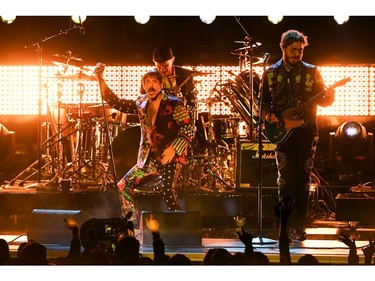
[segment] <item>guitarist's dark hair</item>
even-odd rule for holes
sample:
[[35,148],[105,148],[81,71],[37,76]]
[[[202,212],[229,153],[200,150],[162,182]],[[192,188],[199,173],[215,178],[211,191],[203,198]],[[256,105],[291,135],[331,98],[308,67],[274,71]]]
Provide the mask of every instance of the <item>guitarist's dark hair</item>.
[[298,42],[298,41],[303,43],[305,47],[309,45],[308,41],[308,37],[301,32],[300,31],[291,29],[287,31],[282,34],[280,44],[281,48],[285,48],[289,45],[293,44],[294,42]]

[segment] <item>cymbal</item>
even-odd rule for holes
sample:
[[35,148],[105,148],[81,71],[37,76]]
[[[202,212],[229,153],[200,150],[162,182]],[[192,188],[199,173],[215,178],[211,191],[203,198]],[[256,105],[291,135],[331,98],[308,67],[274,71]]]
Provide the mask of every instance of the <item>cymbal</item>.
[[64,75],[60,75],[59,78],[60,79],[80,80],[89,81],[97,81],[97,77],[92,75],[85,74],[85,73],[80,72],[76,74]]
[[54,75],[49,76],[45,76],[45,78],[53,78],[62,80],[66,79],[71,80],[78,80],[91,81],[95,81],[97,80],[96,76],[90,75],[85,74],[81,72],[74,74],[64,74],[58,73]]
[[[261,64],[261,63],[263,59],[262,57],[254,57],[253,55],[253,65],[256,65]],[[237,53],[231,52],[231,54],[236,55],[242,57],[246,57],[244,58],[249,59],[250,57],[250,55],[245,55],[241,53]]]
[[68,60],[73,60],[83,62],[83,59],[77,57],[66,55],[54,54],[53,57],[62,58]]
[[90,69],[85,67],[72,65],[72,64],[57,62],[59,61],[49,61],[45,60],[43,61],[51,64],[52,64],[56,66],[61,66],[65,69],[69,69],[68,68],[72,69],[76,69],[78,71],[82,71],[82,70],[86,71],[90,71]]
[[251,47],[249,46],[242,47],[235,50],[236,51],[234,52],[239,51],[252,48],[257,47],[261,45],[262,44],[257,42],[257,45],[253,44],[252,45]]
[[61,66],[65,68],[70,68],[79,70],[81,68],[73,65],[71,65],[67,63],[63,63],[55,61],[51,61],[50,63],[52,63],[52,64],[57,66]]

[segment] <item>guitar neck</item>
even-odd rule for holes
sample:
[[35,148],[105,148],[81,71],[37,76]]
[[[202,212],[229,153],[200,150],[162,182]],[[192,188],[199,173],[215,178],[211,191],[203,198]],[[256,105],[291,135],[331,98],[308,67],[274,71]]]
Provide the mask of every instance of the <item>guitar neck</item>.
[[316,94],[308,100],[306,101],[309,102],[313,100],[321,95],[327,91],[327,90],[336,88],[337,87],[345,85],[345,84],[351,80],[351,78],[349,77],[342,79],[338,81],[329,87],[323,89],[323,90]]

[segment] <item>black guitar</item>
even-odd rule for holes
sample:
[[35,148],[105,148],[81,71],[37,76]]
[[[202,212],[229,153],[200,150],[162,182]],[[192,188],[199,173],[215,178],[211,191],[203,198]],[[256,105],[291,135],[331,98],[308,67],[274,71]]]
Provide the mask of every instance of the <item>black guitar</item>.
[[[279,144],[285,141],[295,129],[303,127],[307,124],[302,117],[304,106],[298,104],[298,100],[293,98],[284,109],[278,112],[274,113],[269,113],[271,118],[270,122],[264,121],[265,130],[265,134],[271,143],[275,144]],[[332,89],[344,85],[352,79],[349,77],[338,81],[328,88]],[[313,100],[321,95],[327,91],[323,90],[308,100],[305,104],[305,106],[309,104]]]

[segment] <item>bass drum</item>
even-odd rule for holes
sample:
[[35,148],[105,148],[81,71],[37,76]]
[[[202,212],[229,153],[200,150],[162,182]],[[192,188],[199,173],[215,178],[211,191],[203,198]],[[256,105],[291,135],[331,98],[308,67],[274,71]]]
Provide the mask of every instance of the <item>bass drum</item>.
[[119,133],[114,139],[112,143],[112,147],[115,167],[117,177],[117,181],[121,179],[137,162],[138,150],[139,150],[141,134],[140,125],[129,127]]

